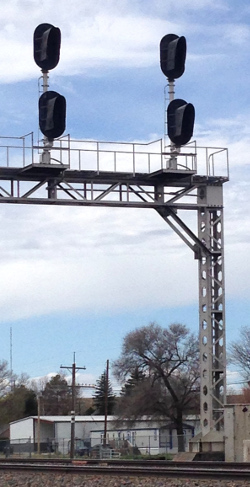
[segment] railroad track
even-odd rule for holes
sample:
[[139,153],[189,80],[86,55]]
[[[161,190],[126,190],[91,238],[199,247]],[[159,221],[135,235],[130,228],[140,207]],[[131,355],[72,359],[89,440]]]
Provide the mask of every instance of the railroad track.
[[216,468],[224,470],[231,469],[237,469],[250,470],[250,463],[246,462],[242,463],[238,462],[206,461],[186,461],[164,460],[157,460],[153,459],[147,460],[136,460],[114,459],[107,459],[77,458],[73,460],[66,458],[50,458],[48,457],[39,459],[30,457],[22,458],[24,457],[8,457],[10,458],[0,457],[0,468],[2,463],[10,464],[15,463],[28,464],[61,464],[68,465],[72,464],[78,466],[82,464],[87,465],[103,465],[120,466],[163,467],[179,467],[186,468],[192,467],[193,469],[208,468]]
[[219,462],[175,462],[171,461],[167,462],[161,461],[121,461],[111,460],[107,461],[103,460],[73,460],[54,460],[46,459],[41,460],[27,459],[1,459],[0,464],[0,472],[4,470],[33,472],[48,472],[87,475],[135,476],[140,477],[168,477],[202,479],[233,480],[250,480],[250,464],[229,463]]

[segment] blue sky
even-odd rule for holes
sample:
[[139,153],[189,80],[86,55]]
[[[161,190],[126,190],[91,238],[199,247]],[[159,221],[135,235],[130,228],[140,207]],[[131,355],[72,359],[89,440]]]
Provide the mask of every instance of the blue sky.
[[[250,191],[248,149],[250,141],[250,72],[249,53],[250,31],[250,6],[248,1],[220,0],[167,0],[73,0],[70,5],[64,0],[2,0],[0,15],[0,136],[20,136],[31,131],[38,135],[38,79],[41,73],[33,60],[33,32],[38,24],[48,22],[60,27],[62,34],[61,58],[59,64],[50,74],[50,88],[63,94],[67,101],[67,131],[73,138],[115,141],[151,141],[162,137],[164,128],[164,88],[166,81],[159,67],[159,42],[168,33],[187,36],[187,57],[185,74],[176,82],[176,96],[194,104],[196,111],[195,138],[200,145],[228,147],[230,159],[230,182],[224,186],[227,343],[236,339],[241,325],[249,325],[250,306],[249,219]],[[87,367],[78,379],[83,383],[94,383],[104,370],[107,358],[111,362],[119,357],[123,338],[127,332],[155,320],[164,327],[177,320],[198,333],[198,268],[192,253],[153,210],[86,208],[14,206],[2,204],[0,208],[0,267],[1,271],[0,294],[1,336],[0,359],[10,360],[10,327],[13,335],[13,369],[15,373],[26,372],[31,377],[41,377],[59,370],[61,364],[70,366],[75,351],[77,365]],[[229,384],[240,379],[235,373],[231,372]]]

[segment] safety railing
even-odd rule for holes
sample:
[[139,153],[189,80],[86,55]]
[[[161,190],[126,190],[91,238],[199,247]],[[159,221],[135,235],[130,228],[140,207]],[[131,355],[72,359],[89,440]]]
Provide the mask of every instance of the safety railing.
[[34,151],[34,140],[33,131],[23,136],[17,137],[10,137],[0,136],[0,167],[24,167],[35,162]]
[[163,148],[163,143],[162,139],[148,143],[132,142],[113,142],[71,139],[69,135],[55,140],[52,147],[48,147],[41,142],[37,145],[34,144],[33,132],[21,137],[0,137],[0,169],[4,167],[11,168],[25,167],[29,165],[44,163],[43,152],[49,153],[49,163],[61,165],[72,170],[83,171],[94,171],[98,174],[103,172],[118,173],[124,172],[132,174],[141,173],[149,174],[160,170],[171,171],[190,171],[205,177],[220,176],[229,179],[228,149],[224,148],[209,147],[198,147],[194,141],[175,151],[171,146]]

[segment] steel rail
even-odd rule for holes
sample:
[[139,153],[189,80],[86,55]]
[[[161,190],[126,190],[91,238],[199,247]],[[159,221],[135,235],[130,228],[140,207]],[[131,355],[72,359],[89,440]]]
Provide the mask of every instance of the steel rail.
[[9,458],[0,457],[0,467],[1,463],[32,464],[62,464],[69,465],[67,464],[82,465],[97,465],[126,466],[161,467],[171,468],[176,467],[197,469],[204,468],[216,468],[221,470],[236,469],[250,470],[250,462],[235,462],[213,461],[185,461],[165,460],[147,459],[149,460],[136,459],[132,460],[128,459],[102,459],[81,457],[77,457],[73,459],[65,458],[44,458],[36,459],[38,458],[7,457]]
[[107,464],[104,461],[98,465],[82,464],[84,462],[75,462],[71,464],[57,464],[33,463],[22,463],[18,462],[14,463],[9,462],[5,463],[1,462],[0,467],[0,471],[10,471],[49,472],[86,475],[99,475],[122,476],[153,477],[172,477],[208,479],[227,480],[250,480],[250,467],[246,470],[239,468],[232,468],[222,469],[217,467],[213,468],[210,466],[193,468],[192,463],[188,467],[178,466],[160,466],[158,467],[147,464],[147,466],[117,465]]

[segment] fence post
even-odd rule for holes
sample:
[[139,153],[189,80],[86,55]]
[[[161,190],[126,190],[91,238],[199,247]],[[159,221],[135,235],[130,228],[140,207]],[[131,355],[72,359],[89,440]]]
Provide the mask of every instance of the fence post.
[[28,441],[28,445],[29,457],[31,457],[31,437],[29,437]]

